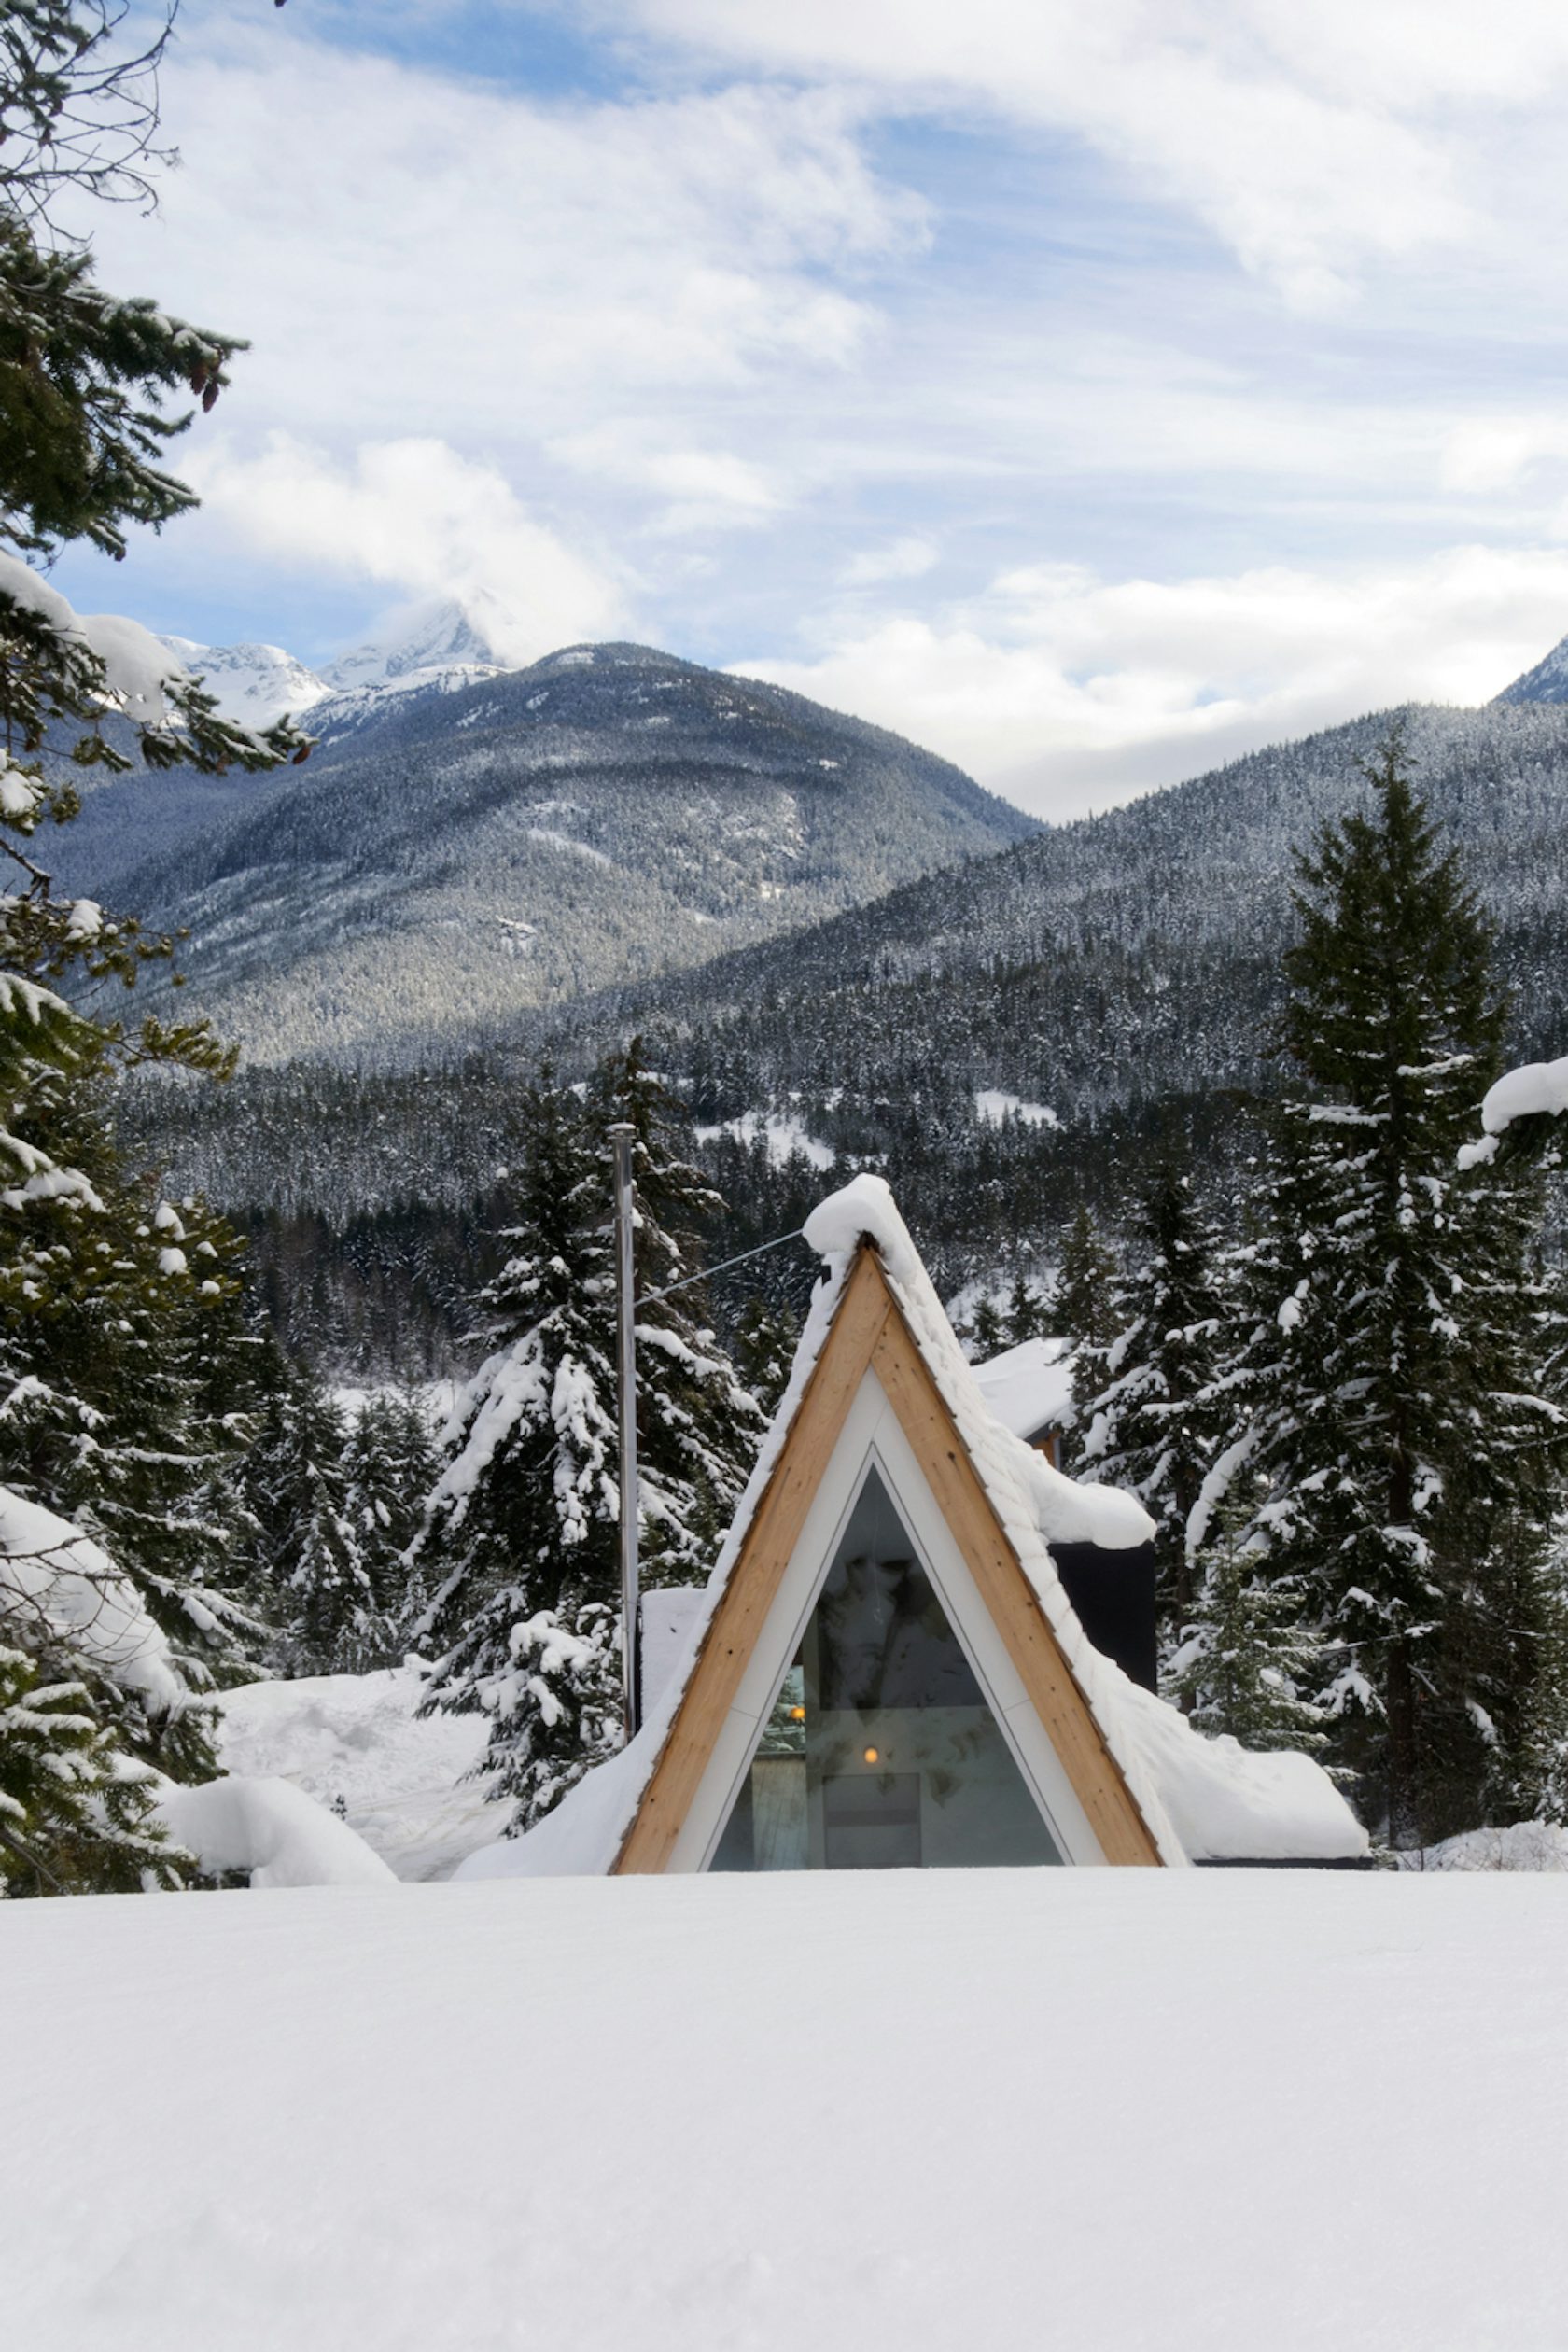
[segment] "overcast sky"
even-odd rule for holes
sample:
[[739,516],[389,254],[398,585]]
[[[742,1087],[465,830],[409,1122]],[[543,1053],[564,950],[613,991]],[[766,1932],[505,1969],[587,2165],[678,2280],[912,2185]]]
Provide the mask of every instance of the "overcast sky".
[[1249,747],[1407,697],[1484,700],[1568,630],[1568,7],[1510,0],[188,0],[163,90],[165,129],[184,156],[156,220],[101,214],[93,228],[105,281],[253,340],[231,390],[180,448],[206,506],[116,568],[73,554],[56,576],[77,599],[215,643],[259,637],[319,660],[408,600],[488,589],[512,616],[511,658],[611,634],[776,679],[914,736],[1046,815],[1101,805]]

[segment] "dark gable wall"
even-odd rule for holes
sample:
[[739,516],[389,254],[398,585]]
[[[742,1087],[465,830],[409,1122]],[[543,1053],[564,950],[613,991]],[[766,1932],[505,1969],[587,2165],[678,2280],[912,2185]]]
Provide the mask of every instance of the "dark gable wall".
[[1132,1680],[1152,1692],[1157,1690],[1157,1657],[1155,1629],[1155,1569],[1152,1545],[1116,1551],[1089,1543],[1051,1543],[1051,1554],[1068,1595],[1091,1644],[1123,1669]]

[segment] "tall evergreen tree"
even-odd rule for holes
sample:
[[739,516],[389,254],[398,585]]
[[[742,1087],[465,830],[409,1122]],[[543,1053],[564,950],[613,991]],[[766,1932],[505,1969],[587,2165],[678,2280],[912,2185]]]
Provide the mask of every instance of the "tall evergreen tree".
[[1233,1735],[1244,1747],[1263,1751],[1288,1749],[1322,1750],[1326,1743],[1323,1709],[1304,1694],[1321,1680],[1323,1645],[1307,1618],[1301,1594],[1289,1579],[1260,1574],[1258,1559],[1249,1551],[1246,1498],[1236,1493],[1218,1512],[1204,1552],[1205,1580],[1161,1680],[1164,1687],[1206,1735]]
[[1056,1293],[1056,1316],[1061,1332],[1073,1345],[1073,1417],[1082,1425],[1106,1378],[1106,1353],[1127,1318],[1120,1293],[1120,1267],[1086,1206],[1081,1205],[1069,1227],[1063,1246]]
[[1020,1267],[1015,1273],[1010,1289],[1005,1316],[1005,1345],[1011,1349],[1031,1339],[1054,1336],[1051,1329],[1053,1309],[1051,1301]]
[[408,1552],[422,1528],[425,1504],[438,1475],[437,1452],[426,1415],[413,1394],[385,1392],[368,1396],[357,1414],[348,1444],[346,1513],[376,1613],[388,1629],[406,1623],[410,1615]]
[[982,1290],[967,1320],[967,1328],[963,1334],[970,1358],[976,1363],[987,1363],[1008,1345],[1007,1326],[1002,1314],[989,1290]]
[[[114,49],[125,12],[86,0],[35,0],[7,11],[0,49],[0,856],[10,877],[0,911],[0,1476],[104,1536],[172,1647],[173,1668],[197,1696],[238,1659],[242,1630],[222,1579],[226,1532],[217,1519],[196,1363],[198,1326],[224,1279],[187,1251],[184,1220],[125,1170],[108,1127],[114,1078],[151,1061],[220,1076],[233,1065],[204,1023],[145,1018],[134,1032],[97,1010],[105,984],[125,983],[174,947],[86,899],[57,895],[39,852],[39,829],[77,815],[81,770],[271,768],[308,748],[287,724],[257,735],[229,721],[159,642],[128,620],[81,618],[37,567],[76,540],[119,557],[132,524],[162,525],[195,503],[160,460],[190,418],[169,402],[185,389],[211,407],[239,344],[98,286],[87,243],[60,231],[55,202],[65,190],[100,196],[145,193],[157,113],[155,72],[161,39],[138,56]],[[171,1702],[160,1712],[54,1636],[47,1657],[27,1617],[0,1605],[0,1645],[22,1655],[5,1736],[22,1751],[27,1714],[63,1723],[73,1705],[37,1697],[80,1685],[91,1722],[77,1764],[134,1785],[136,1754],[187,1778],[215,1769],[204,1710]]]
[[492,1728],[483,1766],[515,1830],[529,1827],[620,1736],[620,1681],[615,1638],[619,1592],[613,1280],[601,1185],[578,1102],[545,1071],[524,1098],[527,1144],[515,1181],[513,1219],[502,1234],[512,1253],[478,1299],[485,1359],[458,1398],[443,1442],[444,1462],[411,1558],[429,1594],[411,1638],[440,1652],[425,1705],[489,1715]]
[[1190,1180],[1167,1167],[1143,1202],[1133,1238],[1145,1254],[1114,1292],[1121,1329],[1108,1349],[1086,1349],[1082,1389],[1103,1382],[1085,1402],[1080,1458],[1084,1469],[1136,1493],[1157,1521],[1156,1556],[1161,1619],[1169,1640],[1189,1617],[1196,1598],[1189,1574],[1185,1532],[1224,1424],[1211,1393],[1225,1311],[1220,1283],[1218,1238],[1193,1197]]
[[[529,1827],[621,1738],[619,1489],[614,1270],[609,1248],[609,1124],[630,1123],[637,1209],[638,1505],[641,1575],[647,1589],[707,1575],[761,1438],[763,1417],[701,1316],[699,1228],[720,1204],[706,1181],[680,1155],[674,1101],[636,1043],[602,1066],[584,1109],[545,1073],[525,1100],[527,1140],[508,1239],[514,1253],[480,1298],[488,1355],[457,1404],[414,1565],[435,1588],[413,1636],[441,1648],[427,1704],[485,1711],[494,1718],[484,1766],[517,1830]],[[425,1562],[436,1551],[439,1582]]]
[[1068,1228],[1063,1245],[1056,1295],[1056,1317],[1061,1332],[1078,1347],[1104,1346],[1113,1337],[1116,1327],[1111,1302],[1117,1273],[1117,1261],[1086,1206],[1080,1206]]
[[386,1663],[395,1651],[396,1634],[364,1556],[352,1496],[349,1423],[342,1407],[310,1368],[297,1367],[287,1373],[266,1402],[245,1471],[250,1510],[259,1532],[256,1584],[273,1626],[273,1662],[290,1675],[361,1672]]
[[[707,1575],[749,1473],[766,1424],[760,1405],[740,1381],[732,1360],[715,1337],[706,1288],[700,1281],[702,1229],[722,1211],[723,1201],[685,1154],[680,1106],[670,1087],[648,1064],[640,1038],[609,1057],[597,1073],[590,1100],[604,1127],[622,1120],[633,1127],[632,1160],[637,1213],[635,1251],[637,1297],[638,1455],[643,1578],[646,1586],[690,1582]],[[602,1176],[593,1190],[607,1213],[610,1196]],[[609,1147],[600,1145],[595,1165],[608,1173]]]
[[748,1393],[754,1398],[765,1421],[773,1417],[787,1387],[801,1333],[800,1323],[787,1307],[771,1301],[760,1291],[748,1300],[737,1320],[735,1345],[735,1360],[738,1379]]
[[[1545,1554],[1568,1421],[1538,1385],[1530,1248],[1539,1209],[1532,1184],[1516,1171],[1457,1162],[1498,1064],[1505,1009],[1488,976],[1488,932],[1450,854],[1440,851],[1396,735],[1366,770],[1375,805],[1326,829],[1302,866],[1283,1042],[1295,1080],[1278,1118],[1274,1159],[1249,1261],[1250,1326],[1223,1390],[1247,1425],[1222,1460],[1225,1471],[1266,1481],[1245,1537],[1268,1576],[1292,1580],[1326,1646],[1326,1673],[1312,1697],[1329,1712],[1334,1758],[1357,1773],[1364,1805],[1398,1845],[1432,1839],[1519,1804],[1553,1698],[1544,1673],[1561,1608]],[[1220,1477],[1193,1519],[1200,1546],[1225,1492]]]

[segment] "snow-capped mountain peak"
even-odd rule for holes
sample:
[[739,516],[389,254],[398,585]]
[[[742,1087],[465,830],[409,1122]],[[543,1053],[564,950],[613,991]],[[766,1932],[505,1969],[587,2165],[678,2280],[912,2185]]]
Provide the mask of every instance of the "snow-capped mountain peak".
[[491,599],[482,594],[469,600],[427,604],[402,614],[383,633],[329,664],[321,673],[329,692],[343,693],[412,681],[427,682],[433,673],[461,669],[466,681],[511,667],[498,640],[505,635],[505,618]]
[[483,591],[461,601],[435,602],[402,611],[382,633],[316,670],[277,646],[249,643],[219,648],[172,635],[160,638],[191,672],[202,675],[224,714],[256,729],[284,717],[315,713],[317,724],[358,723],[387,695],[429,688],[450,692],[499,674],[528,655],[511,655],[518,637],[517,623],[499,599]]
[[173,652],[189,671],[203,677],[224,714],[252,728],[264,728],[287,715],[298,716],[321,702],[330,690],[320,676],[282,648],[260,642],[217,648],[176,636],[163,636],[159,641]]

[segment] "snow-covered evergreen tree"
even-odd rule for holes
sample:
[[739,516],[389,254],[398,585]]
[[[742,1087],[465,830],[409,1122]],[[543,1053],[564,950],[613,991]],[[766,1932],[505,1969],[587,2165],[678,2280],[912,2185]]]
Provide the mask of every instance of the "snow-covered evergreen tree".
[[977,1363],[987,1363],[1008,1345],[1007,1324],[993,1295],[987,1288],[982,1291],[968,1317],[961,1336],[971,1360]]
[[[640,1038],[609,1057],[597,1073],[590,1103],[604,1127],[621,1120],[633,1126],[632,1159],[637,1212],[636,1245],[638,1378],[638,1452],[642,1571],[645,1587],[693,1581],[707,1575],[759,1449],[766,1419],[715,1336],[704,1285],[690,1280],[702,1267],[701,1229],[722,1211],[723,1202],[683,1151],[681,1106],[664,1080],[647,1065]],[[592,1190],[609,1211],[609,1188],[601,1175]],[[599,1146],[594,1165],[608,1174],[609,1146]]]
[[1055,1296],[1055,1316],[1060,1331],[1072,1344],[1072,1420],[1080,1430],[1086,1426],[1089,1407],[1108,1379],[1106,1352],[1128,1320],[1122,1296],[1120,1266],[1086,1207],[1080,1207],[1068,1229],[1063,1247]]
[[[136,1583],[93,1542],[49,1511],[0,1486],[0,1827],[10,1892],[82,1891],[183,1883],[195,1865],[164,1839],[154,1812],[160,1781],[147,1752],[174,1758],[180,1777],[191,1777],[205,1738],[209,1711]],[[181,1735],[189,1718],[196,1725],[194,1749]]]
[[1015,1347],[1034,1338],[1053,1337],[1053,1301],[1021,1268],[1015,1272],[1009,1293],[1004,1321],[1006,1348]]
[[1133,1271],[1113,1287],[1114,1311],[1121,1327],[1108,1348],[1088,1347],[1082,1356],[1079,1463],[1086,1474],[1134,1491],[1157,1521],[1156,1556],[1161,1618],[1169,1638],[1188,1620],[1196,1597],[1189,1578],[1185,1527],[1225,1424],[1212,1393],[1224,1315],[1218,1236],[1194,1198],[1190,1180],[1167,1167],[1141,1206],[1132,1242],[1142,1253]]
[[249,1505],[259,1531],[258,1584],[274,1627],[274,1661],[289,1675],[362,1672],[389,1661],[397,1638],[363,1554],[351,1492],[349,1424],[343,1409],[311,1370],[301,1367],[287,1373],[267,1400],[245,1472]]
[[1015,1272],[1003,1304],[991,1287],[982,1289],[972,1309],[956,1328],[970,1361],[983,1364],[1001,1352],[1032,1338],[1054,1336],[1055,1296],[1042,1290],[1021,1267]]
[[586,1109],[545,1074],[525,1101],[527,1142],[508,1239],[514,1253],[480,1299],[489,1352],[455,1406],[413,1567],[434,1589],[413,1638],[441,1648],[427,1703],[489,1712],[494,1721],[484,1766],[517,1830],[527,1827],[621,1738],[619,1467],[608,1125],[630,1122],[637,1210],[638,1490],[642,1578],[648,1588],[706,1575],[760,1442],[764,1418],[700,1315],[701,1284],[650,1297],[697,1270],[699,1225],[719,1204],[705,1180],[680,1155],[671,1097],[634,1044],[600,1069]]
[[1113,1299],[1118,1272],[1116,1257],[1101,1235],[1088,1209],[1081,1206],[1072,1219],[1064,1240],[1056,1293],[1056,1319],[1061,1332],[1080,1350],[1107,1346],[1118,1328]]
[[772,1303],[759,1292],[749,1299],[739,1316],[735,1328],[735,1359],[737,1376],[746,1392],[754,1398],[765,1421],[772,1418],[787,1387],[800,1337],[800,1323],[787,1308]]
[[545,1071],[524,1099],[527,1148],[515,1179],[515,1218],[503,1233],[512,1253],[478,1299],[485,1359],[457,1398],[441,1445],[444,1457],[411,1560],[432,1590],[411,1638],[440,1652],[425,1704],[488,1714],[493,1723],[483,1765],[517,1831],[530,1827],[620,1736],[618,1509],[613,1289],[604,1190],[578,1101]]
[[[194,1344],[198,1321],[222,1281],[192,1261],[181,1215],[125,1169],[108,1129],[112,1085],[124,1070],[156,1061],[219,1076],[233,1065],[205,1023],[145,1019],[134,1032],[99,1009],[102,990],[174,950],[89,900],[57,895],[38,853],[40,826],[76,816],[81,769],[273,767],[307,747],[287,725],[258,735],[219,717],[213,700],[147,632],[127,620],[82,618],[37,567],[74,540],[123,555],[131,524],[161,525],[196,502],[159,459],[187,422],[166,397],[184,386],[210,406],[240,345],[99,287],[87,244],[55,230],[50,207],[66,188],[100,196],[139,189],[157,105],[146,87],[126,114],[116,109],[141,67],[113,53],[124,11],[43,0],[7,15],[0,59],[0,828],[7,884],[0,900],[0,1471],[28,1502],[62,1511],[107,1543],[162,1649],[157,1687],[108,1672],[83,1625],[55,1622],[44,1652],[14,1587],[0,1593],[0,1646],[29,1660],[10,1683],[20,1771],[26,1711],[62,1725],[75,1702],[37,1697],[79,1684],[92,1729],[77,1757],[81,1772],[113,1754],[119,1796],[94,1798],[103,1823],[133,1837],[135,1755],[188,1779],[214,1770],[207,1711],[186,1702],[242,1661],[243,1629],[223,1581],[228,1532],[212,1510],[212,1452],[200,1407]],[[98,1855],[105,1875],[76,1883],[119,1883],[106,1833],[77,1850]]]
[[346,1514],[375,1606],[388,1626],[402,1624],[411,1617],[407,1556],[423,1525],[425,1504],[438,1477],[438,1456],[426,1416],[414,1395],[387,1391],[369,1395],[357,1416],[348,1443]]
[[[215,1389],[218,1354],[207,1326],[228,1313],[235,1289],[232,1234],[195,1203],[183,1211],[125,1177],[94,1091],[79,1083],[63,1086],[52,1111],[53,1128],[91,1197],[71,1186],[25,1198],[0,1194],[0,1478],[18,1493],[63,1515],[101,1545],[136,1586],[194,1692],[245,1677],[260,1634],[240,1600],[237,1491],[231,1474],[248,1425],[222,1410]],[[215,1769],[204,1715],[189,1709],[131,1735],[148,1758],[178,1777],[200,1777]]]
[[[1292,950],[1283,1042],[1295,1071],[1246,1259],[1250,1308],[1244,1339],[1217,1384],[1242,1426],[1223,1462],[1239,1477],[1265,1482],[1243,1541],[1260,1574],[1294,1584],[1326,1652],[1315,1700],[1328,1711],[1333,1759],[1358,1774],[1363,1805],[1398,1844],[1428,1841],[1519,1804],[1547,1691],[1544,1674],[1561,1609],[1545,1543],[1568,1437],[1563,1410],[1540,1390],[1534,1341],[1538,1295],[1529,1259],[1539,1204],[1519,1171],[1457,1162],[1498,1060],[1504,1013],[1488,973],[1488,936],[1450,855],[1440,852],[1396,737],[1366,770],[1376,804],[1326,830],[1301,868],[1299,944]],[[1201,1549],[1225,1491],[1216,1480],[1193,1518],[1191,1535]]]
[[176,1887],[192,1866],[189,1857],[172,1844],[156,1818],[154,1771],[128,1755],[95,1706],[93,1695],[82,1680],[52,1677],[49,1663],[21,1649],[0,1645],[0,1897]]
[[1307,1694],[1322,1682],[1323,1644],[1307,1620],[1301,1593],[1290,1580],[1263,1573],[1254,1537],[1249,1538],[1247,1497],[1238,1491],[1217,1511],[1204,1548],[1202,1587],[1162,1675],[1162,1687],[1206,1735],[1233,1735],[1243,1746],[1262,1751],[1295,1748],[1315,1751],[1324,1747],[1323,1710]]

